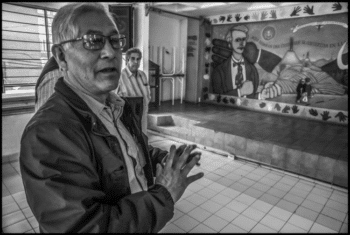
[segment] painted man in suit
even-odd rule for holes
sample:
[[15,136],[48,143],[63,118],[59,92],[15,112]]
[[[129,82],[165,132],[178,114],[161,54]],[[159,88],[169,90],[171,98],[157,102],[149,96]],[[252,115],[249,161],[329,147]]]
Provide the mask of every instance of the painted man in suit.
[[258,72],[254,65],[242,54],[247,44],[248,32],[248,28],[242,24],[237,26],[233,26],[229,31],[226,38],[232,50],[232,56],[227,59],[213,70],[212,77],[211,76],[212,83],[213,93],[236,96],[241,97],[253,98],[257,98],[256,90],[257,90],[259,83],[259,77]]

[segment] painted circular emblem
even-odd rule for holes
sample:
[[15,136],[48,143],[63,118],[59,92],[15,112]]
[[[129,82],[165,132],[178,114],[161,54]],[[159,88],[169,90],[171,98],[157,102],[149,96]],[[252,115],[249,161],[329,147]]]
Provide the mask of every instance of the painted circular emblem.
[[275,28],[271,27],[272,26],[269,26],[265,27],[262,33],[262,35],[265,40],[269,40],[275,37]]

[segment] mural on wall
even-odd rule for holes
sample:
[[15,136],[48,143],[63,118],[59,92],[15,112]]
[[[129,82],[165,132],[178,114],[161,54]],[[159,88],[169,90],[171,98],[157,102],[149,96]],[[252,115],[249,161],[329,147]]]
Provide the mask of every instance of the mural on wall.
[[[318,4],[302,6],[307,17],[303,17],[296,11],[300,8],[294,7],[291,13],[287,15],[288,8],[278,9],[274,12],[276,19],[272,18],[257,18],[245,24],[235,22],[239,18],[230,18],[234,24],[227,22],[228,16],[226,16],[222,24],[210,18],[212,25],[212,40],[211,73],[209,85],[202,89],[208,91],[205,95],[210,100],[221,100],[225,99],[227,103],[238,105],[247,105],[254,100],[259,101],[258,108],[274,110],[284,113],[298,114],[302,113],[321,118],[322,120],[337,119],[339,123],[347,120],[348,92],[348,13],[330,14],[320,6],[326,4]],[[327,3],[330,7],[329,11],[347,10],[347,3]],[[340,111],[332,117],[325,113],[316,108],[333,109]],[[263,100],[276,102],[273,107]],[[310,108],[301,112],[302,106],[310,106]],[[281,17],[282,12],[285,16],[283,20],[276,20]],[[312,10],[316,16],[310,17]],[[256,15],[264,16],[263,11]]]

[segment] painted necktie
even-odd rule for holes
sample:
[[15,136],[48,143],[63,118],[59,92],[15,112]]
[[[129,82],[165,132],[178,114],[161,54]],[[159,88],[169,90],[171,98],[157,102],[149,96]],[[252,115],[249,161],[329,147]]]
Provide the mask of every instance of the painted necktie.
[[240,89],[242,87],[243,83],[243,77],[242,68],[241,64],[243,64],[243,62],[235,63],[234,61],[233,66],[233,67],[238,66],[238,70],[235,78],[235,85],[238,86],[236,87]]

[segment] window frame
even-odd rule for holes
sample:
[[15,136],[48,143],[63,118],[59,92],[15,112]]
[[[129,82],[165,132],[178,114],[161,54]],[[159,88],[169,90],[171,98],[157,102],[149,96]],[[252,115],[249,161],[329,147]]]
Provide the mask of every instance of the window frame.
[[[2,116],[12,115],[17,114],[30,113],[34,112],[35,102],[35,91],[30,92],[7,94],[5,92],[5,88],[11,86],[17,86],[21,87],[30,86],[34,86],[35,88],[36,83],[20,84],[5,84],[4,80],[4,76],[6,65],[4,61],[2,63],[2,97]],[[29,8],[39,10],[45,11],[43,16],[44,20],[46,46],[47,50],[47,61],[51,57],[50,46],[49,24],[49,20],[48,11],[52,12],[56,12],[59,10],[53,8],[42,6],[33,5],[24,3],[8,2],[4,2],[1,4],[6,4],[16,6]],[[42,45],[43,41],[40,40],[37,42]],[[18,14],[23,14],[20,12],[14,12]],[[40,63],[42,64],[41,59],[39,59]],[[22,15],[27,15],[26,13]]]

